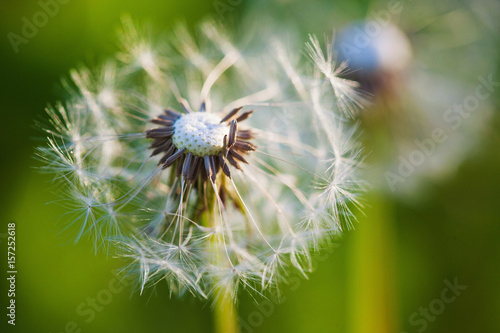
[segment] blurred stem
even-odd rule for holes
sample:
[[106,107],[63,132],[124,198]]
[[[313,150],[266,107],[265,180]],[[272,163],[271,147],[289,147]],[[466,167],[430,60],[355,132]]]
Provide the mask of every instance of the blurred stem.
[[349,333],[384,333],[397,332],[397,324],[398,318],[396,302],[394,266],[395,257],[397,250],[395,246],[395,228],[391,206],[387,198],[381,193],[370,193],[366,200],[371,205],[365,211],[365,216],[360,218],[355,230],[351,234],[352,238],[350,242],[349,257],[348,261],[350,265],[348,296],[349,306],[348,310],[349,322]]
[[238,323],[237,308],[234,303],[229,293],[222,291],[216,301],[214,311],[214,315],[215,333],[239,333]]
[[[229,290],[220,289],[214,301],[214,307],[213,311],[214,319],[214,333],[238,333],[239,331],[237,308],[234,303],[233,299]],[[202,217],[203,224],[208,227],[217,228],[216,221],[210,217],[217,216],[218,205],[216,195],[211,186],[208,186],[205,191],[205,200],[207,207],[207,209]],[[209,240],[210,247],[213,249],[214,259],[214,265],[218,267],[224,255],[221,250],[224,248],[223,240],[213,235]],[[222,182],[219,184],[219,188],[226,185]],[[223,179],[226,177],[220,177]]]

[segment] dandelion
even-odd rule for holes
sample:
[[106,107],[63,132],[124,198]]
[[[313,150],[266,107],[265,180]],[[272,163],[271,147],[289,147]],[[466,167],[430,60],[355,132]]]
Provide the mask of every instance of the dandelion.
[[126,19],[121,38],[124,44],[117,56],[95,72],[85,69],[72,72],[72,82],[66,85],[73,95],[69,101],[48,110],[51,125],[47,127],[48,145],[39,149],[39,155],[45,163],[44,170],[55,173],[55,179],[65,188],[64,195],[69,202],[68,225],[74,227],[76,240],[86,236],[94,240],[95,249],[102,248],[128,260],[128,272],[136,274],[140,292],[162,280],[168,283],[172,295],[190,294],[230,306],[236,301],[239,289],[244,289],[256,296],[278,288],[294,270],[305,276],[311,271],[311,257],[352,224],[353,209],[361,206],[359,195],[364,189],[359,173],[362,168],[362,152],[356,141],[356,126],[348,116],[360,102],[351,82],[339,77],[330,54],[323,58],[320,43],[313,37],[307,47],[315,61],[321,56],[321,64],[294,57],[302,49],[291,35],[291,45],[284,45],[276,35],[267,42],[259,38],[241,38],[247,43],[241,45],[212,22],[202,24],[200,41],[195,39],[182,26],[162,48],[154,48],[157,43]]
[[[372,94],[373,106],[360,115],[360,121],[369,134],[378,137],[372,141],[385,142],[372,149],[383,172],[378,178],[384,181],[377,186],[401,198],[420,194],[426,189],[422,186],[427,180],[438,181],[449,176],[481,141],[482,136],[481,131],[485,129],[491,116],[491,103],[484,101],[478,106],[474,116],[456,126],[450,121],[449,116],[455,105],[462,105],[469,94],[465,86],[476,80],[476,78],[461,79],[462,72],[444,65],[434,70],[425,56],[433,52],[422,53],[421,50],[445,50],[442,41],[434,41],[428,37],[421,37],[421,41],[414,40],[413,45],[403,29],[410,31],[416,30],[409,24],[403,25],[407,20],[401,20],[402,27],[391,24],[380,28],[378,33],[373,35],[369,33],[372,22],[368,21],[348,26],[339,32],[334,46],[340,58],[347,62],[350,70],[340,75],[360,83],[361,89]],[[493,56],[487,48],[463,41],[465,47],[479,49],[486,64]],[[446,28],[452,31],[463,29],[462,25],[453,24]],[[467,68],[471,60],[467,58],[459,68]],[[437,132],[442,134],[442,140],[436,140],[432,135]],[[458,54],[454,48],[449,59],[456,58]],[[365,44],[356,43],[363,37]],[[380,147],[385,147],[384,151],[378,151]],[[462,35],[455,31],[454,36]],[[429,44],[422,48],[422,43]],[[430,24],[429,29],[435,28]]]

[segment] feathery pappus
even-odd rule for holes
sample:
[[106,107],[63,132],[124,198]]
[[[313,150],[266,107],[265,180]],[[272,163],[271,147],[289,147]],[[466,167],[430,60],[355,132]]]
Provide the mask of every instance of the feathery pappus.
[[311,270],[311,256],[350,226],[354,217],[353,210],[362,206],[359,197],[365,187],[361,177],[363,154],[357,141],[356,123],[350,118],[362,101],[353,82],[340,77],[344,65],[336,63],[332,56],[331,42],[323,49],[317,38],[312,35],[307,48],[310,58],[298,56],[303,48],[295,36],[289,36],[285,44],[278,34],[266,32],[269,38],[257,38],[257,34],[236,39],[215,23],[201,23],[197,39],[182,24],[165,40],[155,41],[150,30],[134,26],[130,19],[125,19],[120,38],[123,47],[115,56],[96,70],[81,68],[73,70],[65,85],[72,98],[48,109],[50,124],[45,127],[48,144],[37,151],[44,163],[43,169],[53,174],[64,190],[62,194],[68,208],[65,232],[76,234],[75,240],[87,235],[94,240],[96,250],[103,248],[119,257],[129,258],[130,271],[137,274],[141,292],[147,286],[165,279],[172,294],[183,295],[186,291],[204,298],[223,295],[235,299],[240,286],[258,294],[283,282],[295,270],[306,276]]

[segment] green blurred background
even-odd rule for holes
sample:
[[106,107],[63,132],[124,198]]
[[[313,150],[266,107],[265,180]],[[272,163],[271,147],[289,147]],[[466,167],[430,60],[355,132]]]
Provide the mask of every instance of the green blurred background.
[[[45,204],[56,199],[48,176],[37,172],[33,148],[43,143],[43,134],[34,127],[34,120],[43,118],[45,105],[65,97],[59,83],[74,66],[84,63],[91,67],[116,52],[116,33],[122,14],[129,13],[134,20],[151,22],[156,32],[169,31],[179,19],[193,26],[208,15],[214,15],[234,26],[248,9],[250,0],[207,1],[189,0],[180,1],[76,0],[60,5],[59,12],[26,44],[19,45],[19,52],[15,53],[7,37],[9,32],[20,34],[24,17],[30,18],[42,8],[37,0],[1,0],[0,5],[0,82],[1,166],[0,238],[2,253],[6,253],[6,224],[11,221],[17,222],[17,326],[8,330],[19,332],[212,332],[211,305],[190,298],[170,299],[166,286],[162,284],[140,296],[129,286],[118,291],[113,273],[122,263],[102,255],[94,256],[87,240],[75,245],[69,240],[57,236],[60,227],[57,223],[64,210],[56,204]],[[258,305],[245,293],[241,294],[240,315],[244,332],[500,332],[500,207],[500,120],[496,111],[491,126],[482,133],[483,143],[459,168],[456,174],[444,181],[428,183],[426,195],[419,200],[396,200],[380,194],[371,194],[366,198],[370,205],[354,231],[349,232],[337,243],[333,252],[317,260],[317,269],[308,280],[296,279],[284,289],[281,304],[265,302]],[[434,303],[446,286],[445,280],[468,286],[458,297],[424,325],[409,322],[412,314]],[[338,4],[349,18],[363,18],[372,7],[369,1],[351,1]],[[293,18],[293,13],[287,10],[293,1],[279,1],[261,12],[262,15]],[[5,314],[7,285],[2,277],[1,290],[1,327],[7,327]],[[3,277],[6,270],[6,254],[0,258]],[[305,1],[300,16],[310,15]],[[92,299],[97,299],[96,309],[90,312]],[[494,98],[497,106],[500,94],[496,90]],[[467,5],[457,0],[457,6]],[[498,38],[490,42],[498,45]]]

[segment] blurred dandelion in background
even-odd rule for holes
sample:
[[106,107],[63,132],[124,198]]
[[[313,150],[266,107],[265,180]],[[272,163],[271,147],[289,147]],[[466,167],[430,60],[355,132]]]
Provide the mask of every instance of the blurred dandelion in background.
[[[432,185],[450,179],[464,160],[473,156],[489,131],[494,107],[492,95],[495,83],[493,77],[496,68],[497,46],[490,42],[495,39],[493,16],[485,14],[487,8],[496,13],[492,2],[441,2],[369,1],[367,6],[348,5],[340,2],[311,1],[306,3],[287,1],[257,1],[253,5],[254,15],[272,6],[273,11],[283,13],[278,24],[285,26],[297,26],[306,31],[315,31],[329,26],[334,32],[334,42],[331,47],[338,60],[345,64],[336,76],[360,84],[349,93],[369,97],[370,104],[354,115],[362,129],[361,139],[370,153],[366,163],[372,166],[366,176],[373,189],[365,198],[370,204],[347,246],[350,279],[347,285],[347,326],[351,332],[400,332],[397,282],[398,230],[401,224],[392,208],[395,202],[402,201],[415,205],[419,201],[431,198]],[[485,94],[479,97],[478,89]]]
[[[398,196],[414,199],[426,191],[426,182],[447,179],[454,173],[463,160],[472,154],[481,142],[493,114],[491,101],[475,95],[480,84],[488,97],[492,93],[486,91],[494,69],[495,51],[487,45],[487,35],[481,35],[472,28],[476,19],[474,12],[462,8],[437,11],[432,4],[420,4],[420,11],[437,12],[432,20],[424,21],[416,15],[411,15],[408,20],[402,20],[404,5],[395,13],[390,13],[388,9],[373,12],[365,21],[352,24],[340,30],[336,38],[335,49],[340,59],[349,63],[346,77],[360,83],[360,89],[373,95],[372,105],[360,114],[361,126],[375,138],[378,146],[369,147],[376,152],[377,158],[383,177],[379,177],[378,187]],[[482,56],[474,73],[470,73],[470,62],[475,60],[475,52],[481,52]],[[456,69],[445,63],[436,67],[435,59],[446,58],[449,53]],[[450,37],[440,39],[440,35]]]
[[[311,257],[352,225],[355,210],[363,207],[359,196],[366,188],[360,174],[363,168],[363,151],[357,141],[357,127],[352,118],[365,100],[354,81],[341,77],[346,65],[333,59],[331,39],[323,45],[312,35],[306,47],[293,33],[285,38],[270,31],[262,31],[268,38],[262,40],[257,32],[236,39],[215,23],[207,21],[200,26],[197,39],[181,24],[167,41],[156,42],[149,28],[134,26],[130,18],[124,18],[120,53],[97,69],[80,68],[71,72],[71,80],[64,81],[71,98],[48,109],[50,124],[45,127],[48,145],[38,149],[38,155],[45,163],[43,170],[53,174],[63,193],[61,203],[68,208],[64,232],[74,235],[76,241],[85,236],[94,240],[96,251],[102,249],[129,260],[128,271],[137,276],[140,292],[161,280],[168,282],[171,294],[181,296],[187,292],[199,297],[213,299],[217,309],[221,306],[235,318],[233,306],[240,288],[247,289],[255,298],[269,290],[273,293],[295,271],[305,276],[311,271]],[[302,50],[308,57],[299,57]]]

